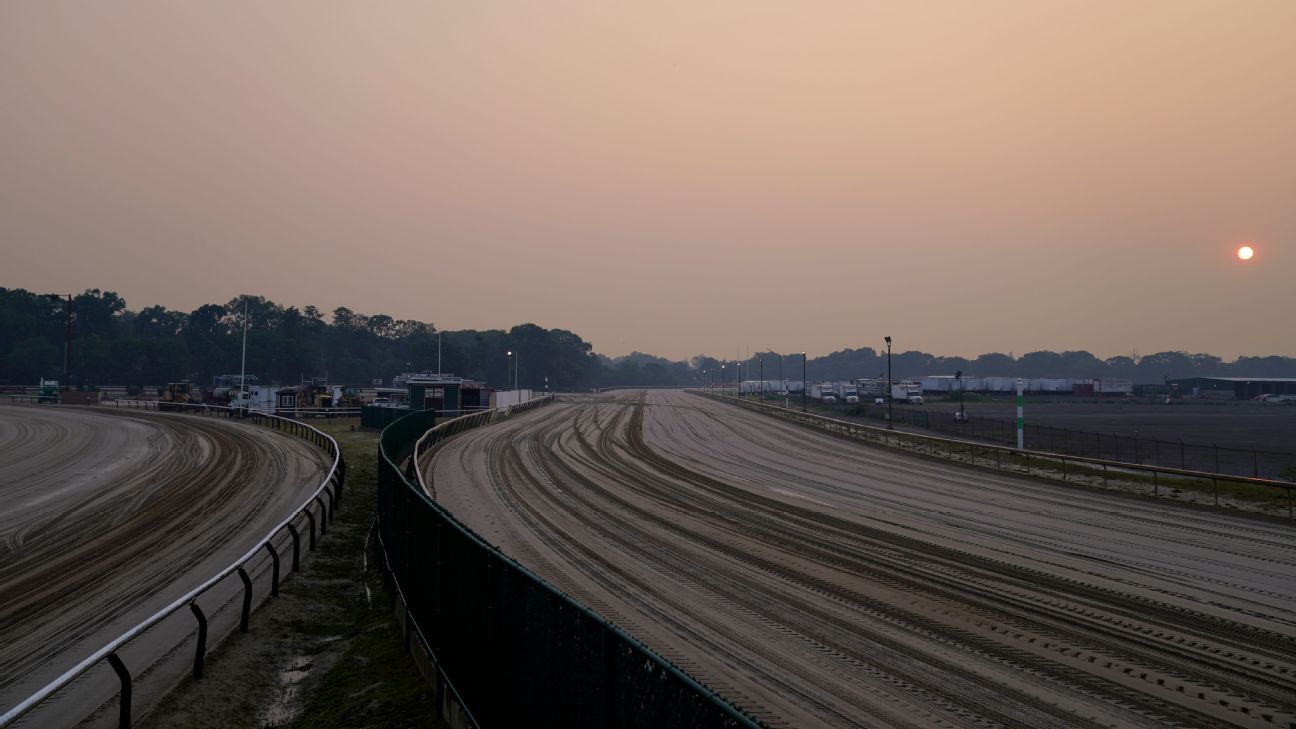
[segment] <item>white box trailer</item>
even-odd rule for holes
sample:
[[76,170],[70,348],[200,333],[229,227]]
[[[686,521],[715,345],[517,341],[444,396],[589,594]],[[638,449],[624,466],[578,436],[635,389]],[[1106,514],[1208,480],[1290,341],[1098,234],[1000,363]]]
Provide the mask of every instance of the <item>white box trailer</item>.
[[885,395],[886,385],[885,379],[877,379],[863,378],[855,380],[855,384],[858,394],[862,397],[878,397]]

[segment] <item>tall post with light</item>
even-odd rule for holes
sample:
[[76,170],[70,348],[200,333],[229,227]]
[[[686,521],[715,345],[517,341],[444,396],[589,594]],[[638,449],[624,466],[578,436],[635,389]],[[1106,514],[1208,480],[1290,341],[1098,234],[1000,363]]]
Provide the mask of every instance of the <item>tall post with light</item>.
[[[73,328],[73,294],[66,294],[65,315],[66,322],[65,335],[65,349],[64,356],[62,389],[70,391],[70,346]],[[57,294],[47,294],[48,299],[60,303],[63,299],[63,295]]]
[[723,362],[720,365],[720,384],[719,391],[722,396],[725,392],[726,383],[725,380],[725,370],[726,366]]
[[758,357],[760,378],[760,400],[764,402],[765,384],[763,373],[763,357]]
[[806,353],[804,350],[801,354],[803,359],[803,366],[802,409],[804,413],[807,409],[806,400],[806,392],[808,388],[808,381],[806,377]]
[[1020,451],[1024,449],[1024,432],[1023,409],[1023,395],[1024,383],[1022,378],[1016,378],[1016,421],[1017,447]]
[[892,338],[889,336],[884,336],[887,348],[887,429],[893,429],[892,409],[893,395],[892,376],[891,353]]
[[508,357],[506,370],[505,385],[508,388],[510,378],[513,372],[513,357],[514,353],[511,350],[506,352]]
[[963,388],[961,377],[962,373],[961,370],[956,372],[955,379],[958,386],[959,394],[959,410],[956,416],[956,422],[967,422],[967,417],[964,409]]

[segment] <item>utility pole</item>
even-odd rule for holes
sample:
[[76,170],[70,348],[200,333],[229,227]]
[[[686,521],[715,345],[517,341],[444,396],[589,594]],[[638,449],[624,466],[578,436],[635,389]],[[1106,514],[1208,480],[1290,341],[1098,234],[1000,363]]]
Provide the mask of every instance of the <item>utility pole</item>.
[[760,400],[763,401],[765,392],[765,383],[763,373],[763,357],[758,356],[760,379]]
[[1024,383],[1022,378],[1016,378],[1016,402],[1017,420],[1016,424],[1017,438],[1017,447],[1019,451],[1024,449],[1024,433],[1023,410],[1023,393]]
[[[70,346],[73,329],[73,294],[66,294],[65,317],[66,321],[65,338],[65,348],[63,366],[63,377],[60,389],[70,390]],[[45,294],[47,298],[56,303],[62,302],[64,295],[58,294]]]
[[892,338],[889,336],[885,336],[885,342],[887,346],[887,402],[888,406],[887,415],[887,429],[894,429],[892,417],[892,408],[893,394],[891,356],[891,348]]
[[441,336],[442,334],[440,330],[438,330],[438,346],[437,371],[439,378],[442,374],[442,345]]
[[246,394],[247,390],[246,385],[246,350],[248,323],[248,302],[245,294],[244,299],[244,307],[242,347],[242,358],[240,374],[240,407],[247,407]]
[[802,411],[807,412],[806,396],[806,392],[808,388],[808,381],[806,377],[806,353],[804,350],[801,354],[803,359],[803,377],[802,400]]

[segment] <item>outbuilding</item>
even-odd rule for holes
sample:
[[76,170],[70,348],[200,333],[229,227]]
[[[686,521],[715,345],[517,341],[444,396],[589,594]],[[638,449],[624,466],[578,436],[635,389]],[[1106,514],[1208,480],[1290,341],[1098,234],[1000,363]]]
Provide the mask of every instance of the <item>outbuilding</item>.
[[1166,385],[1177,386],[1182,396],[1244,399],[1253,399],[1263,394],[1296,395],[1296,378],[1226,377],[1193,377],[1168,379]]

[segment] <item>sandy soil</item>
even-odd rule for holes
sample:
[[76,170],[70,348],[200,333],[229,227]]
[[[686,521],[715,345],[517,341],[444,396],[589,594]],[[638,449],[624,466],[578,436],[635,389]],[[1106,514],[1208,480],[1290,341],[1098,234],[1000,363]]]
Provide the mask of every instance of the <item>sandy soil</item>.
[[[140,620],[198,584],[246,550],[317,487],[327,468],[323,454],[302,440],[253,425],[200,416],[68,407],[0,407],[0,549],[0,707],[8,708]],[[234,585],[223,593],[213,593],[204,608],[213,616],[213,639],[238,611],[229,607],[239,590]],[[193,618],[185,613],[172,631],[165,625],[143,642],[193,630]],[[68,697],[71,712],[92,710],[97,704],[88,691],[85,698]],[[102,669],[86,679],[113,687],[112,676]],[[252,565],[261,590],[266,564]]]
[[1015,727],[1287,726],[1296,719],[1296,527],[960,468],[846,441],[685,393],[656,391],[571,399],[454,438],[426,457],[423,466],[438,499],[469,526],[554,584],[624,628],[770,726]]

